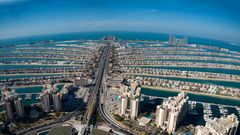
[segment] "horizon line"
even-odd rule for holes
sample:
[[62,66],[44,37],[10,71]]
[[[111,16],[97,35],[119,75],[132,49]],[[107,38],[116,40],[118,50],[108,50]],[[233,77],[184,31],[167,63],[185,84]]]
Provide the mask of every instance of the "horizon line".
[[35,37],[56,35],[66,34],[81,33],[87,33],[102,32],[102,33],[107,32],[105,33],[110,32],[116,32],[116,33],[120,32],[137,33],[147,33],[162,34],[173,35],[180,36],[184,36],[192,38],[202,38],[215,41],[219,41],[231,43],[235,43],[240,44],[240,41],[230,41],[216,38],[212,38],[201,36],[197,36],[178,33],[171,33],[163,32],[147,31],[127,31],[115,30],[117,31],[113,30],[105,30],[99,31],[101,30],[97,30],[95,31],[81,31],[65,32],[56,32],[52,33],[40,34],[28,35],[18,36],[3,38],[0,37],[0,41],[5,41],[9,40],[16,39]]

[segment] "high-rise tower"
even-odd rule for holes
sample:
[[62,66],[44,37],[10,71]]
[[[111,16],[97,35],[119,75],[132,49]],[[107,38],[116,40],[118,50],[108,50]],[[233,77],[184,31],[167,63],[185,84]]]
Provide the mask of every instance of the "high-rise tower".
[[11,90],[11,89],[5,86],[4,86],[2,90],[3,106],[4,110],[5,110],[7,115],[7,119],[11,121],[15,119],[24,117],[24,107],[22,103],[22,99],[19,97],[15,91],[16,90]]
[[164,100],[163,104],[158,106],[157,105],[156,114],[156,125],[161,128],[165,129],[169,132],[174,132],[176,129],[181,120],[185,117],[188,109],[188,98],[184,92],[180,93],[179,93],[177,97],[170,97],[166,100]]

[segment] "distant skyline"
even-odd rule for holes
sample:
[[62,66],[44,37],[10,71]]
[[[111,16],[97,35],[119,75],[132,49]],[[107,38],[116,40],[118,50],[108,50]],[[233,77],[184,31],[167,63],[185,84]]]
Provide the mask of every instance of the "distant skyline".
[[153,0],[122,0],[118,1],[110,0],[0,0],[0,39],[11,38],[25,36],[42,35],[56,33],[82,32],[93,31],[139,31],[146,32],[169,33],[192,36],[211,38],[240,43],[240,1],[236,0]]

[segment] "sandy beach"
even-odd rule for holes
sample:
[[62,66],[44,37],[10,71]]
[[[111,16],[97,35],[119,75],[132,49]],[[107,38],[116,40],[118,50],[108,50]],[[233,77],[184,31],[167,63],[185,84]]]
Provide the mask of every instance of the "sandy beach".
[[68,73],[37,73],[23,74],[0,74],[0,78],[2,76],[30,76],[28,75],[32,76],[36,76],[49,75],[60,75],[73,74],[80,73],[78,72],[70,72]]
[[172,77],[177,78],[181,78],[186,79],[184,78],[199,80],[211,80],[220,81],[235,82],[240,82],[240,81],[236,80],[227,80],[219,79],[209,78],[197,77],[199,78],[191,77],[187,77],[177,76],[163,75],[148,74],[136,73],[123,73],[129,75],[143,76],[147,76],[160,77],[167,77],[171,78]]
[[2,64],[0,63],[1,66],[83,66],[79,64],[34,64],[36,63],[32,64]]
[[[17,86],[11,87],[12,89],[23,88],[36,87],[42,87],[44,85],[29,85],[25,86]],[[72,84],[70,83],[58,83],[57,85]]]
[[[169,61],[174,60],[197,60],[206,61],[210,61],[208,60],[204,59],[200,59],[196,58],[192,59],[176,58],[169,58],[165,59],[161,58],[129,58],[125,60],[128,60],[126,61],[130,60],[133,61],[131,60],[140,61],[150,61],[148,60],[154,61],[169,60]],[[220,62],[218,61],[225,62],[230,62],[226,60],[211,60],[211,61],[215,61]],[[240,62],[239,60],[234,60],[236,61],[229,61],[232,62]]]
[[124,65],[121,67],[177,67],[175,66],[179,67],[183,67],[198,68],[208,68],[223,69],[227,69],[236,70],[240,70],[240,69],[232,68],[223,67],[219,67],[207,66],[209,67],[205,66],[195,66],[181,65]]
[[143,85],[140,87],[145,88],[147,88],[155,90],[161,90],[171,92],[180,92],[185,91],[183,92],[199,95],[210,96],[215,97],[228,99],[239,100],[240,102],[240,98],[236,97],[225,96],[221,95],[212,94],[206,93],[202,93],[190,91],[184,90],[175,89],[171,89],[160,87],[156,87]]
[[67,58],[62,57],[64,58],[50,57],[1,57],[6,59],[11,58],[9,59],[14,58],[12,59],[16,58],[20,58],[33,59],[47,59],[60,60],[76,60],[77,61],[81,59]]

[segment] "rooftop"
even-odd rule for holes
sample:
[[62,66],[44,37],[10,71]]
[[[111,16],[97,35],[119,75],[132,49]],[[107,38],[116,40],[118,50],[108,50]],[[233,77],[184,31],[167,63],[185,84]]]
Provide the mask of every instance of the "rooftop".
[[51,129],[48,135],[72,135],[72,126],[57,126],[59,127],[55,127]]

